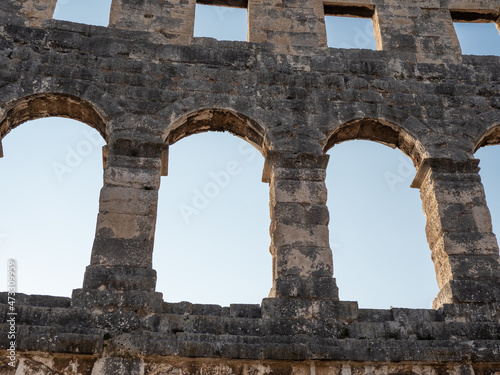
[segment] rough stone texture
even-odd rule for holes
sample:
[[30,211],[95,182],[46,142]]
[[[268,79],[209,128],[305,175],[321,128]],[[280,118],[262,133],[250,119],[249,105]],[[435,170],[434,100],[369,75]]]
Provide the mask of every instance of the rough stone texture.
[[[4,354],[0,363],[1,374],[359,374],[498,375],[500,371],[500,273],[499,250],[473,153],[480,147],[500,143],[500,57],[462,56],[451,22],[499,22],[500,6],[497,0],[419,0],[409,3],[398,0],[293,1],[220,0],[201,3],[249,8],[249,42],[226,42],[192,37],[194,1],[114,0],[108,28],[51,20],[55,0],[1,0],[0,7],[0,140],[24,121],[56,115],[79,120],[98,130],[106,141],[104,176],[95,241],[82,288],[74,291],[72,298],[17,295],[17,369],[11,368]],[[156,274],[151,265],[160,177],[168,172],[168,146],[187,136],[206,131],[228,131],[251,143],[265,158],[263,181],[270,185],[271,246],[273,261],[273,288],[261,305],[233,305],[226,307],[163,302],[162,294],[155,292]],[[420,189],[427,224],[426,232],[440,290],[432,310],[362,310],[355,302],[339,301],[328,237],[329,214],[326,204],[325,170],[329,159],[325,152],[340,142],[362,138],[398,148],[413,161],[417,172],[412,186]],[[324,28],[324,14],[373,18],[379,51],[328,49]],[[9,307],[6,293],[0,295],[0,315],[6,317]],[[7,353],[11,342],[2,333],[0,347]],[[10,330],[7,318],[1,320],[2,332]]]
[[189,43],[193,35],[195,10],[196,1],[192,0],[176,0],[172,1],[144,0],[112,0],[109,27],[114,27],[124,29],[147,31],[158,34],[158,41],[165,43],[175,43],[184,44]]

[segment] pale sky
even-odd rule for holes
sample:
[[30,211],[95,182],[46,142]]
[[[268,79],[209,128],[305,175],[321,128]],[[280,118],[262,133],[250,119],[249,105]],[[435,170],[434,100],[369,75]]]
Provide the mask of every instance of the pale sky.
[[[261,182],[263,157],[247,143],[229,134],[205,133],[184,138],[170,148],[169,176],[162,177],[159,202],[153,266],[158,272],[157,288],[168,302],[185,301],[226,305],[233,303],[258,303],[267,296],[271,285],[271,265],[269,228],[268,185]],[[81,287],[85,268],[89,264],[98,208],[99,191],[102,186],[101,148],[104,142],[95,131],[85,124],[61,118],[50,118],[28,122],[13,130],[3,139],[4,158],[0,160],[1,185],[0,252],[0,280],[5,280],[7,259],[14,258],[18,263],[18,292],[70,296],[73,289]],[[418,190],[409,188],[415,172],[408,158],[401,152],[373,142],[351,140],[331,148],[326,182],[329,193],[331,247],[334,253],[335,275],[342,300],[358,300],[361,307],[382,308],[396,307],[429,308],[438,291],[424,229],[425,222]],[[219,39],[246,40],[246,11],[205,6],[197,8],[195,36],[211,36]],[[375,48],[370,20],[327,17],[328,45],[345,48]],[[464,53],[500,55],[500,37],[493,24],[460,24],[455,26]],[[498,170],[500,146],[492,146],[478,150],[482,177],[496,232],[500,232],[500,182]],[[55,18],[99,25],[107,25],[110,0],[59,0]],[[186,215],[186,207],[193,207],[193,199],[214,181],[214,174],[232,170],[231,181],[220,188],[196,214]]]

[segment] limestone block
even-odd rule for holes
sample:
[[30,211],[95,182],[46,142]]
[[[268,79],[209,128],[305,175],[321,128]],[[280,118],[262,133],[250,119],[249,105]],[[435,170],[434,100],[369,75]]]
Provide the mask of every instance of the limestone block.
[[158,195],[158,190],[148,190],[126,187],[105,185],[101,190],[100,199],[100,211],[124,214],[135,214],[140,215],[155,214],[156,210]]
[[155,220],[155,216],[146,216],[138,214],[129,214],[110,212],[100,212],[98,216],[97,225],[97,233],[101,232],[106,233],[106,237],[110,238],[133,239],[150,239],[153,237]]
[[326,204],[327,192],[324,182],[305,181],[287,180],[274,180],[271,184],[270,188],[271,194],[271,202],[292,202],[312,204]]
[[282,247],[277,249],[276,254],[276,267],[279,277],[286,275],[299,276],[303,278],[312,276],[315,277],[333,277],[333,260],[331,248],[305,247],[295,247]]
[[160,165],[158,170],[152,170],[135,168],[115,167],[108,165],[104,172],[104,184],[109,185],[134,188],[139,189],[158,189],[160,182]]
[[494,10],[499,11],[499,3],[495,0],[448,0],[448,8],[454,10]]
[[[487,233],[492,231],[485,230],[484,232],[480,229],[488,229],[486,228],[478,228],[473,212],[474,206],[457,203],[453,204],[441,204],[432,208],[429,208],[424,201],[424,210],[427,220],[426,233],[428,233],[429,242],[432,243],[438,239],[434,236],[441,232],[452,232]],[[480,210],[478,211],[482,213],[484,211]]]
[[298,0],[283,2],[272,0],[266,0],[264,1],[249,1],[248,6],[248,40],[251,42],[266,42],[274,44],[277,49],[281,48],[290,53],[294,50],[291,46],[316,46],[319,48],[326,48],[326,32],[324,24],[324,20],[323,5],[321,1],[314,0],[310,1]]
[[431,1],[414,4],[410,7],[406,7],[396,4],[386,3],[382,6],[377,6],[374,15],[374,26],[378,49],[391,51],[414,52],[418,61],[429,62],[442,60],[458,64],[461,60],[461,50],[453,26],[451,16],[448,10],[440,8],[439,2]]
[[156,283],[156,271],[149,268],[144,268],[121,266],[110,267],[94,265],[86,268],[83,286],[84,289],[96,289],[103,290],[107,289],[118,290],[137,290],[154,291]]
[[448,257],[452,271],[454,280],[461,279],[474,279],[478,280],[483,279],[493,279],[500,280],[500,259],[498,255],[451,255]]
[[424,194],[423,198],[429,206],[433,206],[439,203],[444,204],[462,203],[463,204],[486,204],[484,189],[480,182],[472,180],[473,181],[456,180],[450,179],[448,180],[430,180],[423,188]]
[[329,221],[329,215],[327,205],[314,205],[292,202],[276,202],[271,213],[271,221],[277,221],[284,224],[293,224],[314,225],[319,224],[328,225]]
[[94,307],[114,307],[115,309],[121,307],[125,310],[139,310],[152,312],[157,311],[161,311],[162,297],[161,293],[136,290],[121,291],[105,290],[75,289],[72,295],[73,307],[90,309]]
[[263,319],[271,319],[275,317],[303,318],[322,319],[338,319],[338,321],[351,322],[357,318],[358,314],[358,306],[356,302],[342,301],[332,301],[318,300],[314,301],[302,299],[285,298],[281,299],[272,299],[268,298],[262,300],[262,315]]
[[271,224],[271,237],[274,245],[278,248],[282,246],[295,246],[304,247],[315,246],[327,248],[329,247],[329,234],[327,225],[313,225],[309,226],[297,224],[291,225],[281,224],[280,222]]
[[496,255],[499,251],[496,236],[492,233],[465,233],[449,232],[444,234],[438,239],[433,248],[434,251],[444,252],[449,255],[463,255],[467,254],[472,255]]
[[27,20],[27,25],[35,27],[40,27],[43,21],[52,19],[56,4],[57,0],[18,0],[21,4],[21,8],[20,12]]
[[274,178],[278,179],[287,180],[317,181],[321,182],[325,180],[326,176],[326,170],[321,168],[293,168],[273,167],[272,171]]
[[497,301],[500,299],[500,290],[497,280],[487,281],[465,280],[452,280],[440,287],[440,291],[433,303],[433,308],[436,309],[443,306],[444,304],[459,303],[489,303]]
[[174,43],[185,44],[189,43],[193,33],[194,27],[195,7],[196,3],[194,0],[184,1],[175,0],[169,1],[148,0],[144,1],[132,0],[113,0],[111,8],[110,19],[110,27],[154,32],[162,35],[168,39],[170,43]]
[[497,321],[496,313],[497,313],[496,309],[494,304],[445,304],[443,307],[443,316],[445,321],[456,322],[466,322],[470,321],[477,322],[488,321],[492,322]]

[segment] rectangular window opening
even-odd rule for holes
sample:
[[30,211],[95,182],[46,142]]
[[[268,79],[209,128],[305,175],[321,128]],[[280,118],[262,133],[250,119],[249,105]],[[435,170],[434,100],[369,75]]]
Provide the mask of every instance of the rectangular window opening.
[[331,48],[358,49],[368,49],[377,50],[372,18],[374,13],[374,8],[366,6],[351,6],[328,4],[324,4],[325,19],[325,23],[327,35],[327,45]]
[[247,41],[248,23],[248,0],[198,0],[196,5],[194,29],[194,37],[207,37],[214,38],[218,40],[239,41]]
[[57,0],[56,6],[54,11],[53,18],[57,20],[66,21],[90,25],[103,26],[108,26],[109,22],[111,6],[112,0],[87,0],[83,1],[71,0]]
[[451,15],[463,55],[489,55],[500,56],[500,36],[499,32],[500,28],[499,13],[490,11],[463,11],[465,10],[455,11],[451,10]]

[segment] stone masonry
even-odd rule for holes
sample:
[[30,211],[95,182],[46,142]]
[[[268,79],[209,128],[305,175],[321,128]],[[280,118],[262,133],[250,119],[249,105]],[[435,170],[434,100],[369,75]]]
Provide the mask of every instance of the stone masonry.
[[[248,12],[248,42],[226,42],[193,37],[195,0],[112,0],[109,28],[52,20],[56,0],[0,0],[0,140],[24,121],[57,115],[78,120],[98,130],[106,142],[104,173],[95,239],[82,287],[69,298],[17,294],[16,368],[9,366],[8,293],[0,294],[1,338],[0,374],[160,375],[171,374],[500,375],[500,267],[499,250],[474,155],[477,148],[500,143],[500,57],[462,55],[452,22],[495,22],[500,29],[500,2],[496,0],[204,0],[199,3],[246,8]],[[273,260],[273,288],[260,305],[233,305],[229,307],[164,302],[162,294],[155,291],[156,274],[151,265],[160,177],[168,171],[168,146],[185,137],[205,131],[227,131],[250,142],[266,158],[262,181],[270,185],[270,250]],[[423,209],[427,219],[426,232],[440,290],[431,309],[360,310],[356,302],[339,301],[329,240],[325,176],[329,149],[340,142],[362,138],[398,148],[414,162],[416,173],[412,187],[420,189]],[[372,18],[378,51],[326,48],[325,14]]]

